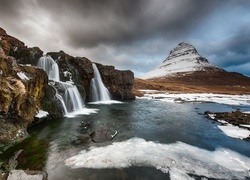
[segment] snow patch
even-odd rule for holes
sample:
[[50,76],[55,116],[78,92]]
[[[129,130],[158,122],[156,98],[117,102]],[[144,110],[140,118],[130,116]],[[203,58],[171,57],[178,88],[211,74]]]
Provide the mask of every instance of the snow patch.
[[133,166],[150,166],[158,169],[165,173],[170,173],[171,180],[181,178],[188,179],[189,175],[187,174],[193,174],[210,178],[223,179],[243,179],[250,176],[250,158],[239,154],[228,149],[221,148],[211,151],[206,150],[180,142],[169,144],[163,144],[145,140],[141,138],[133,138],[122,142],[116,142],[110,145],[103,147],[92,147],[88,150],[83,150],[78,154],[65,160],[66,165],[72,168],[125,168]]
[[39,110],[35,117],[40,118],[47,117],[47,116],[49,113],[47,111]]
[[26,81],[30,80],[26,75],[24,72],[18,72],[17,74],[20,79],[24,81]]
[[142,97],[138,97],[138,99],[144,99],[155,100],[171,102],[200,102],[215,103],[233,105],[250,105],[249,98],[250,100],[250,95],[235,95],[215,94],[167,94],[169,93],[161,94],[151,94],[147,93],[149,94],[144,94],[144,96]]
[[235,126],[231,124],[228,124],[224,126],[222,125],[218,125],[219,129],[225,133],[227,135],[234,138],[238,138],[242,139],[247,138],[250,136],[250,131],[246,129],[241,128],[237,126]]
[[240,124],[241,128],[242,127],[250,128],[250,124]]

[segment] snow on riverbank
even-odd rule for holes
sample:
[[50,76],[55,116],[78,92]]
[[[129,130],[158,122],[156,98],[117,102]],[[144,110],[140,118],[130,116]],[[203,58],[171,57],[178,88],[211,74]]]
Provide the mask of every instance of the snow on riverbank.
[[215,103],[233,105],[250,105],[250,95],[235,95],[215,94],[190,94],[178,94],[158,93],[156,94],[152,93],[151,94],[149,90],[140,90],[140,91],[145,93],[143,97],[136,97],[139,99],[148,99],[164,101],[171,102],[200,102],[198,103],[208,102]]
[[88,150],[83,150],[76,155],[65,160],[66,165],[72,168],[124,168],[134,166],[150,166],[158,169],[165,173],[169,173],[171,179],[194,179],[189,175],[194,174],[200,176],[204,176],[208,178],[223,179],[244,179],[249,176],[250,165],[250,161],[249,157],[244,156],[225,148],[219,148],[214,151],[210,151],[186,144],[182,142],[178,142],[171,144],[163,144],[145,140],[141,138],[134,138],[121,142],[114,142],[113,144],[103,147],[92,147]]

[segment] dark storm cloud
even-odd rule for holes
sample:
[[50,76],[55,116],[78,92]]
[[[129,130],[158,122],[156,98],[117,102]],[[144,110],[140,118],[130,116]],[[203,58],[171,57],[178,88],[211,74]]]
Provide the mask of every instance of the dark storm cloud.
[[44,0],[42,1],[37,1],[40,7],[47,11],[47,13],[51,14],[52,21],[59,26],[62,30],[68,43],[75,47],[92,47],[101,44],[116,44],[132,42],[159,35],[163,35],[167,38],[173,38],[186,35],[202,18],[212,11],[212,9],[219,3],[216,1],[187,0],[183,1],[167,0],[128,0],[124,1],[110,0],[95,0],[74,0],[70,1],[52,0]]
[[242,65],[250,62],[250,22],[248,22],[248,23],[241,26],[236,34],[221,42],[217,44],[217,46],[209,53],[216,55],[216,63],[220,66],[225,68],[236,65]]
[[[209,44],[204,37],[212,34],[211,28],[216,35],[220,29],[225,30],[224,24],[230,23],[230,17],[217,26],[213,26],[214,22],[210,20],[211,15],[215,15],[214,20],[220,19],[222,13],[225,17],[236,9],[246,8],[250,7],[250,0],[244,0],[174,0],[73,0],[69,1],[63,0],[0,0],[0,26],[7,30],[7,32],[23,41],[29,46],[38,46],[45,51],[57,51],[62,50],[74,56],[86,56],[94,61],[106,64],[110,64],[122,69],[130,69],[137,72],[138,74],[142,74],[159,65],[167,56],[170,50],[183,41],[189,42],[193,38],[200,41],[201,47],[192,44],[198,49],[203,49],[207,57],[209,56],[214,57],[211,62],[218,66],[223,68],[227,67],[230,68],[234,65],[241,66],[249,60],[249,38],[250,33],[249,24],[241,27],[237,34],[232,35],[225,33],[224,40],[212,39],[213,44]],[[206,20],[211,23],[212,27],[204,23]],[[201,30],[196,30],[200,27],[206,27]],[[198,34],[195,38],[192,33]],[[237,18],[239,13],[234,14]],[[229,28],[235,25],[231,24]]]

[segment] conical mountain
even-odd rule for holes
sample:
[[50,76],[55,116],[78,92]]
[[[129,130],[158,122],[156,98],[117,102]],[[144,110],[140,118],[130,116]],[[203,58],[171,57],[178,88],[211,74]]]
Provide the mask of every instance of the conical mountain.
[[207,59],[201,56],[197,51],[191,44],[185,43],[179,43],[177,47],[172,50],[167,58],[163,62],[163,63],[154,69],[150,71],[141,77],[141,79],[146,79],[157,78],[174,75],[176,73],[184,72],[205,71],[225,71],[209,63]]
[[150,71],[141,77],[141,79],[136,78],[134,88],[137,89],[151,89],[171,92],[178,93],[212,93],[235,94],[250,94],[250,78],[243,75],[239,73],[233,72],[228,72],[209,63],[207,59],[201,56],[193,46],[187,43],[180,43],[177,47],[172,50],[167,58],[163,61],[161,65]]

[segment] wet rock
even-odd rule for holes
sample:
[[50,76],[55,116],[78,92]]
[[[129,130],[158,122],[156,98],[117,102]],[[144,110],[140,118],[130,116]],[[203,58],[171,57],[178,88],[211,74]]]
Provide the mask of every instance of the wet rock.
[[86,122],[82,121],[80,126],[82,130],[83,129],[88,129],[91,125],[91,123],[90,122]]
[[95,142],[103,142],[112,140],[116,135],[117,133],[118,132],[114,130],[114,129],[106,127],[102,127],[104,128],[99,128],[91,132],[90,135],[91,139]]
[[48,174],[46,172],[42,171],[32,171],[16,170],[11,170],[9,174],[7,180],[47,180],[48,178]]
[[208,118],[216,121],[223,120],[231,124],[238,126],[241,124],[250,124],[250,114],[241,112],[242,111],[237,110],[236,111],[228,112],[218,112],[214,113],[207,111],[203,114]]
[[79,136],[78,135],[77,139],[72,141],[72,144],[75,145],[86,144],[90,142],[91,141],[91,137],[87,134],[84,134]]

